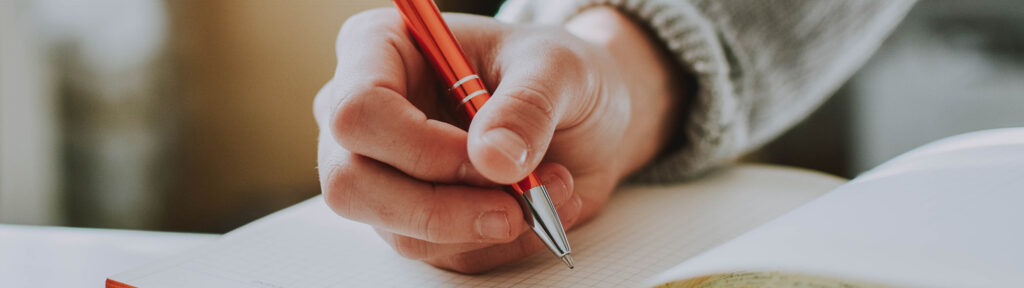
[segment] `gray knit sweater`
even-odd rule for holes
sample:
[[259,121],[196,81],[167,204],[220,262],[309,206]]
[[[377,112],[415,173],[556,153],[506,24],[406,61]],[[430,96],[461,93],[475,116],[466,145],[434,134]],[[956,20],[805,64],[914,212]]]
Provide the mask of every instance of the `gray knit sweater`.
[[687,101],[687,117],[681,125],[685,142],[668,156],[656,160],[633,178],[642,181],[674,181],[688,178],[727,162],[766,143],[811,113],[861,66],[912,6],[913,0],[592,0],[508,0],[496,17],[507,22],[560,24],[586,9],[600,5],[613,6],[650,27],[684,68],[695,76],[698,86],[696,95]]

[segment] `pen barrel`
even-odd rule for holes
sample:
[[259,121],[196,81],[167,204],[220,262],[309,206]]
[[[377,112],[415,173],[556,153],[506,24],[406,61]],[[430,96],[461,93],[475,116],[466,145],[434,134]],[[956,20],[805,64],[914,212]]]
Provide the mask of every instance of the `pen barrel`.
[[[449,87],[449,93],[468,115],[470,122],[491,96],[482,80],[467,60],[463,51],[443,19],[439,10],[432,0],[393,0],[399,11],[411,35],[428,61],[434,66],[440,77]],[[572,262],[569,256],[571,250],[559,217],[546,188],[534,173],[530,173],[527,177],[509,187],[524,210],[524,219],[550,250],[572,268]]]
[[[432,0],[393,0],[411,34],[428,61],[434,66],[440,77],[449,87],[449,93],[464,110],[471,120],[491,96],[483,82],[468,61],[458,42],[443,19],[439,10]],[[517,195],[522,195],[529,189],[542,185],[538,177],[532,173],[511,187]]]
[[463,50],[443,19],[439,10],[432,0],[393,0],[411,34],[418,45],[422,53],[435,68],[441,80],[448,85],[451,97],[465,109],[471,120],[490,96],[484,84],[468,61]]

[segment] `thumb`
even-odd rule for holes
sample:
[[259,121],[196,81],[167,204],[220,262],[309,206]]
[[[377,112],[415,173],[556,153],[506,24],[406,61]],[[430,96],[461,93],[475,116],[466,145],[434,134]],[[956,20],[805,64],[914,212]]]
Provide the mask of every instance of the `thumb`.
[[596,96],[592,98],[596,81],[580,47],[564,45],[563,40],[542,38],[519,41],[506,41],[510,46],[502,47],[496,56],[500,79],[492,97],[477,111],[469,126],[467,148],[470,161],[481,175],[497,183],[510,184],[521,180],[537,167],[547,152],[556,129],[571,127],[579,123],[592,109]]
[[547,87],[526,77],[518,77],[506,74],[493,96],[478,112],[472,121],[468,133],[468,142],[467,147],[470,160],[476,169],[485,177],[497,183],[509,184],[519,181],[536,168],[545,155],[562,114],[565,109],[559,91]]

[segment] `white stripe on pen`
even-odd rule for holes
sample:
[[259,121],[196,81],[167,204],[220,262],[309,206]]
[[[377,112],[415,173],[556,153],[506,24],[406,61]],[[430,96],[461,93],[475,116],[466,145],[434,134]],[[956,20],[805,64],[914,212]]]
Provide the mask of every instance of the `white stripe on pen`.
[[460,105],[468,102],[473,98],[477,96],[488,92],[484,89],[482,89],[474,92],[462,99],[462,103]]
[[474,74],[465,77],[457,81],[450,89],[450,90],[454,90],[458,88],[460,86],[474,79],[480,79],[478,75]]

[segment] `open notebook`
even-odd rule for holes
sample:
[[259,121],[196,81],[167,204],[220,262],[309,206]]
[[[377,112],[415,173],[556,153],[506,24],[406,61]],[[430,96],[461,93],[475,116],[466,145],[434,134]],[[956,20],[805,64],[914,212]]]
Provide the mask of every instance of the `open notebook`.
[[212,245],[109,277],[107,287],[439,287],[464,286],[491,287],[613,287],[633,286],[694,287],[760,287],[985,286],[1024,287],[1024,129],[1006,129],[974,133],[936,142],[896,158],[841,186],[843,180],[814,172],[766,166],[744,165],[716,172],[697,182],[675,186],[625,188],[615,194],[599,217],[569,234],[578,267],[571,271],[549,253],[541,253],[483,275],[469,276],[440,270],[396,255],[369,227],[334,216],[318,196],[230,232]]

